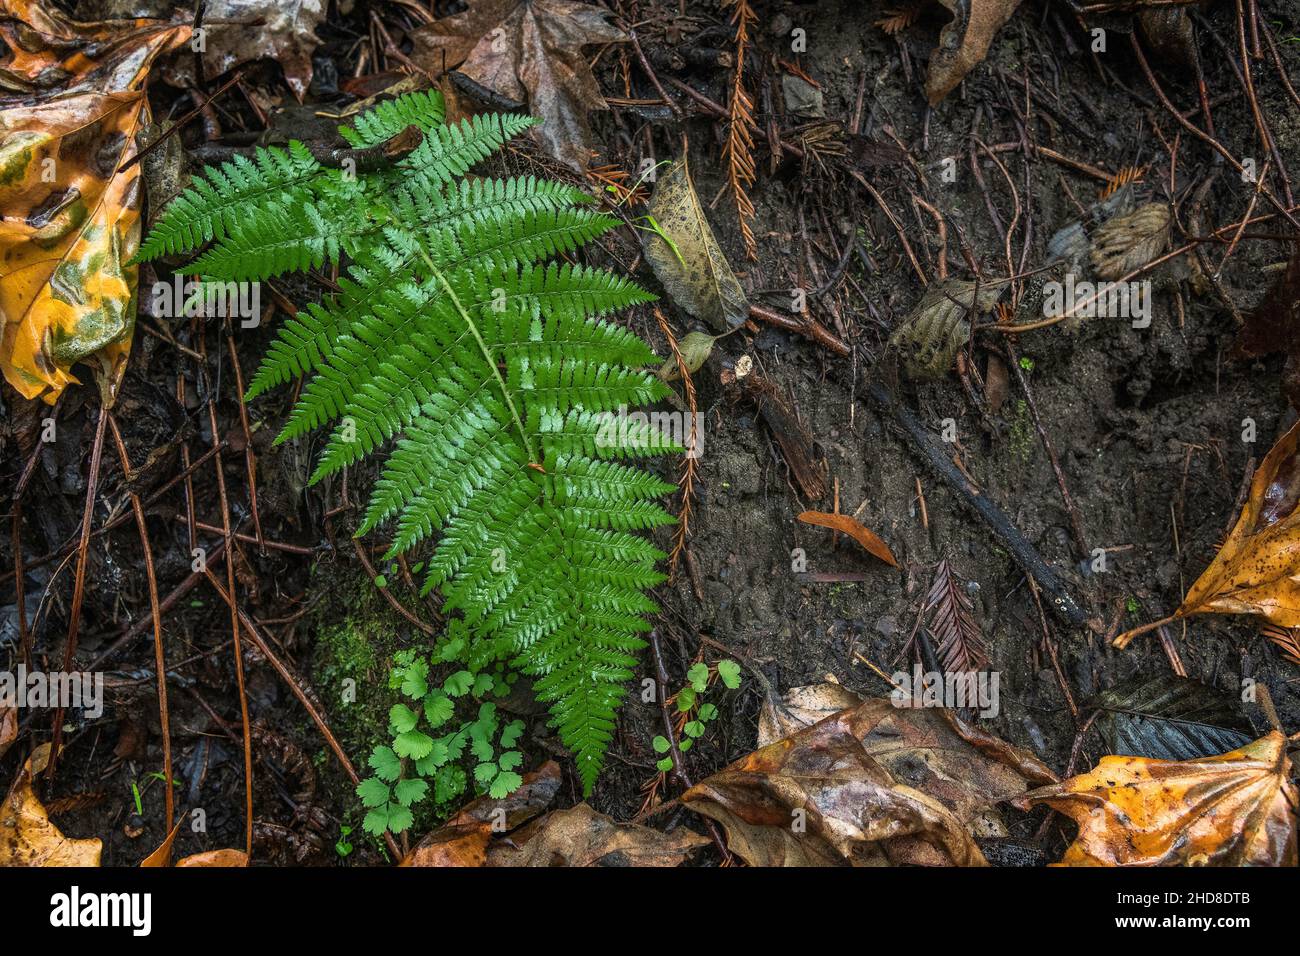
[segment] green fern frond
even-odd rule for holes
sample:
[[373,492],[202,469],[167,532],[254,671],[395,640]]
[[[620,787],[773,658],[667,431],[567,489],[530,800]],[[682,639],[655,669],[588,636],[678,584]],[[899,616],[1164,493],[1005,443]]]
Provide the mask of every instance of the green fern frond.
[[226,237],[251,215],[268,211],[280,205],[302,201],[310,197],[309,183],[323,172],[322,168],[302,143],[292,140],[287,151],[275,147],[258,149],[253,159],[237,156],[219,167],[210,167],[170,204],[156,223],[135,257],[135,261],[148,261],[164,254],[176,254],[193,251],[208,242]]
[[338,170],[320,168],[299,145],[212,170],[166,212],[143,249],[149,255],[213,244],[191,267],[208,278],[253,280],[345,262],[338,293],[284,322],[247,392],[249,400],[300,375],[308,379],[277,441],[290,441],[331,423],[330,434],[311,480],[319,481],[393,443],[357,534],[392,522],[391,558],[431,542],[422,589],[437,592],[465,639],[464,661],[507,662],[533,676],[589,792],[598,774],[655,605],[646,592],[661,582],[661,552],[639,533],[674,521],[658,502],[675,487],[629,462],[681,450],[654,420],[627,411],[663,399],[668,390],[650,369],[659,361],[643,340],[606,317],[654,298],[637,285],[611,273],[562,260],[619,223],[593,209],[591,197],[571,187],[532,177],[470,178],[467,171],[536,121],[527,116],[481,116],[444,126],[442,98],[431,92],[404,96],[371,109],[341,133],[353,147],[373,146],[414,125],[424,138],[397,166],[351,179]]

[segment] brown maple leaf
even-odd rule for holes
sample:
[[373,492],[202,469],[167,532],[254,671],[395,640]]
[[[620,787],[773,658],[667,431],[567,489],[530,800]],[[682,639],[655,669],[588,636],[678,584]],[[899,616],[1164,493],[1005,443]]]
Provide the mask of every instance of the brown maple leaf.
[[1042,803],[1075,819],[1080,833],[1057,866],[1239,866],[1244,865],[1295,866],[1297,789],[1290,781],[1285,737],[1277,731],[1240,749],[1217,756],[1187,761],[1167,761],[1141,757],[1105,756],[1093,771],[1025,794],[1012,802],[1023,809]]
[[[287,84],[299,102],[303,100],[313,75],[312,54],[320,43],[314,31],[326,16],[326,0],[208,0],[204,14],[206,36],[202,53],[205,76],[209,78],[221,75],[244,63],[261,58],[271,59],[280,64]],[[182,56],[175,59],[164,74],[169,83],[186,87],[195,85],[192,56]]]
[[531,113],[545,120],[536,133],[549,153],[581,172],[585,170],[589,160],[587,111],[607,108],[583,50],[586,45],[627,41],[627,33],[607,21],[607,10],[569,0],[477,0],[465,12],[424,25],[411,34],[414,44],[413,61],[433,73],[456,68],[464,77],[509,100],[526,103]]

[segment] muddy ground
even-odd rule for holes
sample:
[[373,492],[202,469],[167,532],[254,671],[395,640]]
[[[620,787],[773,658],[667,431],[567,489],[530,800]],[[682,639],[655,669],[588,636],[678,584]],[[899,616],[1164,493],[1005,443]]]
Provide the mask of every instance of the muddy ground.
[[[1064,772],[1077,736],[1062,681],[1076,704],[1130,676],[1169,674],[1172,656],[1153,633],[1116,652],[1107,637],[1170,613],[1214,553],[1233,516],[1243,475],[1286,425],[1279,361],[1230,361],[1237,321],[1215,294],[1178,275],[1160,286],[1150,329],[1107,318],[1025,334],[1015,342],[1039,418],[1058,455],[1090,549],[1108,549],[1104,574],[1077,548],[1054,472],[1014,375],[1005,402],[992,411],[979,384],[1001,333],[977,332],[963,358],[977,383],[969,393],[954,373],[923,385],[889,378],[886,339],[922,291],[888,218],[836,160],[822,168],[786,158],[773,171],[760,141],[760,175],[753,189],[759,262],[747,263],[729,199],[712,206],[712,224],[754,301],[787,309],[791,288],[818,289],[834,276],[846,242],[859,244],[832,291],[809,299],[812,313],[854,348],[849,359],[785,331],[759,325],[722,340],[694,380],[707,421],[690,542],[700,593],[686,573],[659,589],[661,635],[675,681],[700,651],[713,661],[728,647],[779,691],[832,677],[862,695],[885,695],[889,686],[862,661],[897,670],[938,559],[949,558],[968,591],[1001,684],[1001,712],[984,726]],[[784,114],[776,56],[795,62],[819,85],[826,119],[908,147],[911,160],[864,173],[895,212],[926,273],[933,277],[940,248],[933,220],[908,200],[915,190],[948,217],[948,273],[970,277],[958,236],[986,276],[1007,275],[1003,236],[1017,204],[1000,169],[977,146],[1031,140],[1106,171],[1147,165],[1134,195],[1182,203],[1217,166],[1213,151],[1183,135],[1171,189],[1168,151],[1177,129],[1133,61],[1127,13],[1106,19],[1109,53],[1095,57],[1065,4],[1027,2],[1000,34],[987,61],[933,111],[924,104],[925,65],[944,17],[937,7],[895,38],[872,26],[867,4],[759,4],[759,121],[789,136],[808,120]],[[270,447],[290,398],[282,391],[250,406],[262,533],[295,552],[241,544],[237,572],[243,603],[311,690],[345,749],[359,765],[383,734],[388,654],[428,638],[387,604],[348,540],[372,473],[353,472],[348,483],[304,488],[314,446]],[[98,665],[110,671],[110,706],[98,721],[69,714],[66,753],[47,801],[67,801],[56,821],[68,835],[104,837],[106,865],[133,865],[162,840],[159,728],[142,557],[114,454],[106,449],[93,526],[125,513],[128,519],[93,540],[77,661],[88,665],[134,623],[143,628]],[[181,834],[176,853],[243,844],[243,783],[228,609],[203,582],[178,599],[165,620],[179,804],[207,810],[207,835]],[[360,834],[360,808],[337,764],[279,677],[253,652],[246,654],[249,712],[264,734],[255,747],[259,857],[267,862],[382,863],[383,845]],[[32,565],[76,536],[98,399],[83,387],[60,404],[58,441],[43,450],[20,528],[31,630],[40,654],[62,657],[73,569],[68,560]],[[134,487],[153,490],[182,471],[180,443],[196,458],[212,443],[194,361],[158,336],[138,333],[119,414],[136,462],[165,446]],[[845,375],[889,381],[935,435],[953,418],[962,463],[987,496],[1000,505],[1087,612],[1090,628],[1042,618],[1024,573],[987,526],[931,471],[887,415],[844,388]],[[1285,727],[1300,725],[1297,672],[1250,620],[1202,617],[1168,629],[1168,644],[1191,677],[1233,692],[1249,677],[1267,685]],[[1049,236],[1099,197],[1103,182],[1054,161],[1001,152],[1022,213],[1011,245],[1017,268],[1038,266]],[[718,122],[698,112],[678,127],[618,107],[594,122],[598,149],[627,168],[674,155],[684,129],[700,195],[708,202],[725,184]],[[788,397],[824,456],[828,490],[821,500],[805,498],[756,408],[722,380],[743,355]],[[653,770],[658,709],[630,698],[593,806],[622,820],[637,815]],[[1196,21],[1218,139],[1237,157],[1259,151],[1243,93],[1213,34],[1235,43],[1231,5],[1216,4]],[[242,427],[225,337],[206,332],[233,516],[252,534]],[[697,779],[752,750],[764,690],[751,672],[689,764]],[[148,508],[159,588],[164,597],[190,574],[183,481]],[[1243,242],[1221,274],[1221,288],[1242,312],[1259,300],[1288,247],[1265,240]],[[845,539],[794,520],[806,508],[831,510],[837,482],[839,505],[887,541],[902,567],[886,568]],[[1283,157],[1300,156],[1300,113],[1266,63],[1255,78]],[[1241,218],[1253,187],[1221,169],[1201,212],[1208,228]],[[5,481],[13,481],[40,415],[5,392]],[[1195,72],[1156,60],[1157,76],[1180,110],[1197,106]],[[530,760],[562,755],[539,710],[522,697],[511,705],[529,716]],[[639,3],[640,40],[658,64],[669,46],[657,4]],[[675,76],[724,103],[727,70],[687,66]],[[791,570],[793,549],[804,549],[810,572],[864,572],[865,581],[808,583]],[[200,522],[221,524],[209,465],[194,480]],[[0,780],[11,780],[30,744],[50,739],[42,718],[0,764]],[[11,575],[4,584],[0,655],[12,656],[17,631]],[[234,336],[246,381],[272,330]],[[1279,38],[1300,32],[1295,4],[1263,4]],[[324,28],[320,57],[346,59],[349,21]],[[685,39],[723,22],[711,4],[693,4]],[[618,55],[606,54],[597,69],[607,92],[624,89]],[[434,614],[396,575],[390,592],[425,621]],[[664,338],[646,310],[626,319],[665,355]],[[158,84],[158,115],[184,113],[188,100]],[[1012,833],[1029,842],[1042,818],[1007,814]],[[1104,750],[1096,734],[1084,737],[1076,767],[1088,768]],[[792,55],[787,38],[794,27],[807,30],[807,52]],[[1038,846],[1054,856],[1066,837],[1058,825]],[[689,812],[668,813],[656,825],[700,825]],[[339,856],[340,826],[352,826],[353,853]],[[1300,72],[1300,44],[1284,43],[1285,63]],[[679,337],[697,324],[667,305]],[[564,762],[567,802],[580,798],[570,764]],[[199,344],[181,323],[169,330],[186,349]],[[632,96],[656,95],[634,67]],[[12,568],[12,541],[3,535],[0,565]],[[956,181],[942,181],[943,158],[955,157]],[[357,681],[358,701],[342,702],[347,679]],[[1242,442],[1245,418],[1257,423],[1256,441]],[[312,286],[285,284],[291,295],[313,295]],[[1033,92],[1024,126],[1026,77]]]

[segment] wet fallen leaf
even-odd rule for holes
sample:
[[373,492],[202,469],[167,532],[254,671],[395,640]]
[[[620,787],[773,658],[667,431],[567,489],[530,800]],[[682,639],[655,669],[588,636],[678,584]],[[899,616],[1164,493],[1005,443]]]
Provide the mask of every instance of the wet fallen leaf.
[[1168,208],[1162,203],[1143,204],[1130,213],[1112,218],[1099,227],[1093,236],[1090,256],[1092,264],[1099,277],[1109,280],[1115,280],[1145,265],[1163,253],[1168,246],[1170,217]]
[[1195,62],[1196,50],[1193,24],[1187,8],[1172,6],[1160,6],[1137,11],[1136,21],[1147,46],[1161,58],[1190,68]]
[[489,851],[489,866],[582,867],[599,866],[674,867],[680,865],[696,850],[709,843],[709,839],[684,828],[679,828],[670,833],[631,823],[619,823],[583,803],[566,810],[555,811],[530,824],[522,831],[492,846]]
[[1247,317],[1234,343],[1232,354],[1234,358],[1257,358],[1276,353],[1286,354],[1286,363],[1283,375],[1283,389],[1294,408],[1300,409],[1300,250],[1290,259],[1284,271],[1259,304]]
[[892,566],[898,567],[897,561],[885,542],[855,519],[848,515],[813,511],[805,511],[798,515],[798,520],[807,524],[828,528],[847,534],[859,543],[869,553]]
[[420,840],[399,865],[406,867],[479,867],[487,864],[487,849],[495,834],[513,830],[542,812],[555,797],[561,782],[561,771],[556,761],[548,761],[536,771],[524,775],[522,784],[513,793],[501,799],[482,796],[469,803],[441,827]]
[[1284,734],[1275,732],[1244,747],[1218,756],[1181,762],[1132,757],[1105,756],[1093,771],[1029,793],[1012,802],[1025,809],[1043,803],[1076,820],[1079,834],[1057,866],[1295,866],[1297,858],[1295,807],[1300,796],[1291,781]]
[[91,866],[99,866],[103,843],[98,839],[74,839],[66,837],[50,820],[47,811],[33,790],[32,780],[48,766],[51,745],[42,743],[26,762],[0,808],[0,867]]
[[1097,695],[1085,706],[1103,711],[1097,722],[1111,754],[1173,760],[1189,760],[1217,755],[1249,744],[1254,736],[1236,693],[1221,690],[1198,681],[1170,674],[1152,678],[1149,674],[1137,676]]
[[828,717],[860,704],[862,700],[859,696],[838,683],[828,681],[819,684],[790,688],[779,701],[770,698],[765,701],[759,715],[757,747],[761,748],[791,735]]
[[1019,6],[1020,0],[939,0],[953,14],[953,18],[941,31],[939,45],[932,54],[926,82],[926,94],[931,106],[936,105],[963,80],[970,70],[984,60],[994,37]]
[[749,309],[747,298],[713,233],[692,182],[687,161],[685,157],[660,172],[648,210],[649,217],[658,230],[644,232],[644,246],[647,259],[660,283],[678,306],[721,332],[727,332],[747,321]]
[[[93,363],[107,401],[111,401],[124,370],[134,325],[137,269],[127,264],[140,242],[140,166],[116,172],[136,151],[136,134],[149,120],[149,105],[141,89],[155,56],[188,40],[190,26],[173,24],[130,30],[75,54],[57,71],[68,81],[62,92],[45,93],[34,102],[12,103],[0,115],[0,260],[0,316],[4,323],[0,346],[0,368],[11,385],[27,398],[41,397],[52,404],[67,384],[78,382],[69,369],[78,362]],[[23,18],[61,30],[41,39],[66,54],[63,44],[86,48],[88,28],[60,19],[46,25],[51,16],[42,6],[13,0],[0,0],[0,15]],[[0,67],[20,76],[56,56],[49,50],[30,52],[22,49]],[[32,45],[31,27],[22,36]]]
[[[693,374],[701,368],[711,353],[715,342],[719,337],[696,331],[692,331],[682,338],[678,344],[682,360],[688,373]],[[674,381],[680,378],[681,374],[676,357],[672,355],[656,373],[665,381]]]
[[728,847],[751,865],[985,865],[974,836],[1006,835],[992,805],[1022,793],[1027,785],[1055,782],[1055,776],[1031,754],[972,727],[945,710],[898,708],[889,700],[873,698],[761,748],[694,787],[680,798],[686,806],[718,821],[726,828]]
[[248,866],[248,858],[245,852],[241,850],[227,848],[201,852],[182,858],[175,863],[175,867],[198,868],[235,868]]
[[477,84],[513,102],[526,102],[529,112],[545,120],[537,133],[549,153],[580,171],[586,170],[590,156],[587,111],[607,108],[583,48],[589,45],[627,41],[627,34],[607,20],[608,12],[592,5],[564,0],[472,0],[468,10],[421,26],[411,33],[414,48],[411,59],[435,75],[453,68]]
[[1300,627],[1300,507],[1300,457],[1297,453],[1300,421],[1276,442],[1254,474],[1248,498],[1237,521],[1215,558],[1188,591],[1182,603],[1170,619],[1128,631],[1115,638],[1114,645],[1122,649],[1136,636],[1171,620],[1204,613],[1255,614],[1282,628]]
[[[314,32],[326,15],[326,0],[295,0],[287,3],[280,0],[208,0],[205,7],[205,48],[202,53],[205,76],[210,79],[221,75],[247,62],[263,58],[273,60],[281,66],[287,84],[299,102],[303,101],[313,75],[312,55],[320,41]],[[176,86],[194,86],[193,57],[181,56],[166,69],[166,78]]]

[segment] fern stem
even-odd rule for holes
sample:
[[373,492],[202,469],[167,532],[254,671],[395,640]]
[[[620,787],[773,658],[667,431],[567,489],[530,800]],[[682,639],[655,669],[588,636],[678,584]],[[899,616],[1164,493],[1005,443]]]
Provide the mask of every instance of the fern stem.
[[530,462],[540,465],[532,443],[505,381],[478,327],[462,304],[449,282],[425,251],[417,244],[415,248],[431,272],[439,281],[446,290],[454,307],[465,322],[475,339],[488,365],[496,379],[508,408],[518,429]]

